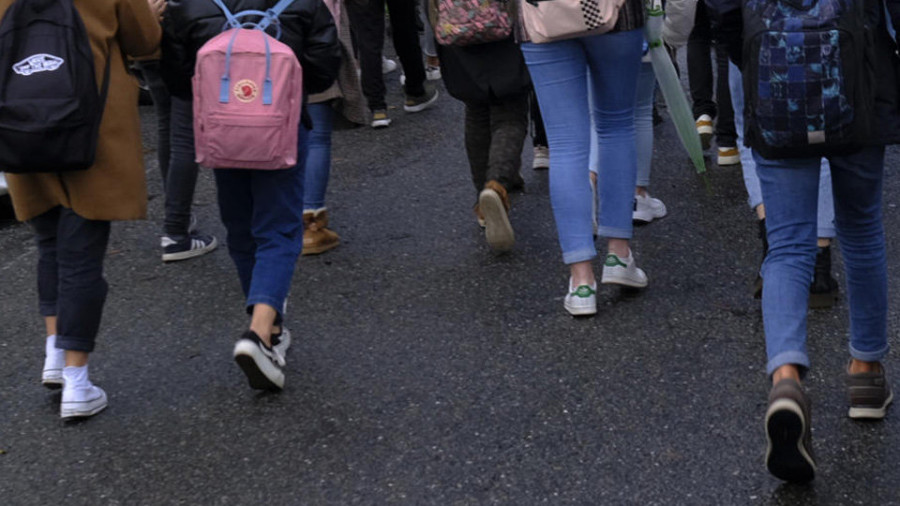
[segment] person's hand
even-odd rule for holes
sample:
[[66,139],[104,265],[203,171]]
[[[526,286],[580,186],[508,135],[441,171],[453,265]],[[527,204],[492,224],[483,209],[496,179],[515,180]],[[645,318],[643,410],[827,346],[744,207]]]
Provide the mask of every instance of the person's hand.
[[163,15],[167,7],[167,0],[148,0],[148,3],[152,11],[157,17],[160,21],[163,19]]

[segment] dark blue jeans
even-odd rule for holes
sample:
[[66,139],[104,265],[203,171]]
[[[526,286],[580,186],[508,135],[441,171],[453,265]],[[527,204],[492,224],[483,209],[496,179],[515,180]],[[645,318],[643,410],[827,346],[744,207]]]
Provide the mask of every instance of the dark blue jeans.
[[331,150],[334,112],[331,102],[308,104],[307,109],[313,123],[313,128],[309,133],[308,153],[306,159],[306,170],[303,205],[304,210],[315,210],[325,207],[325,197],[330,174],[332,159]]
[[57,348],[75,351],[92,352],[98,332],[108,289],[107,283],[103,277],[103,264],[110,233],[110,222],[84,219],[69,208],[57,207],[29,221],[35,233],[39,256],[37,273],[40,314],[45,317],[57,316]]
[[249,313],[255,304],[267,304],[278,311],[277,323],[281,320],[296,264],[301,252],[304,227],[302,219],[304,178],[308,131],[301,124],[298,142],[298,164],[292,169],[278,170],[214,169],[221,218],[227,230],[227,244],[230,255],[236,266]]
[[[767,160],[754,153],[766,214],[769,251],[762,268],[763,284],[762,306],[768,358],[767,372],[771,374],[782,365],[792,364],[808,369],[809,360],[806,348],[807,330],[807,304],[816,256],[818,198],[821,160],[817,158]],[[882,193],[884,169],[884,146],[866,148],[852,155],[829,157],[837,234],[845,265],[850,316],[850,356],[863,361],[880,361],[888,352],[887,327],[887,277],[885,236],[882,218]]]

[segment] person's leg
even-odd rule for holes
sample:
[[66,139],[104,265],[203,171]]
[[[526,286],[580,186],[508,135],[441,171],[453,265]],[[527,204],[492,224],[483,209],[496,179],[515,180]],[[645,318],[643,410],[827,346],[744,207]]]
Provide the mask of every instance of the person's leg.
[[334,112],[331,102],[308,105],[308,110],[313,122],[313,129],[309,134],[303,202],[303,219],[304,223],[303,254],[310,255],[323,253],[337,247],[340,241],[338,235],[328,228],[329,215],[325,205],[325,196],[330,174],[332,139]]
[[857,362],[880,362],[889,350],[887,338],[887,275],[885,237],[882,213],[882,196],[884,157],[884,147],[869,147],[856,154],[831,158],[831,173],[834,196],[835,222],[847,278],[847,294],[850,311],[850,354]]
[[490,157],[491,139],[491,121],[490,114],[491,110],[489,104],[477,102],[465,102],[465,145],[467,157],[469,162],[472,180],[476,192],[480,192],[487,181],[487,175]]
[[708,115],[711,119],[715,119],[717,111],[716,104],[713,100],[713,72],[711,60],[711,34],[707,9],[703,2],[697,2],[694,27],[689,37],[687,47],[688,77],[694,117],[698,118],[702,115]]
[[361,72],[361,85],[371,111],[386,110],[385,96],[386,92],[382,74],[382,56],[384,40],[384,0],[369,0],[364,2],[353,1],[345,3],[357,45],[357,49]]
[[159,60],[140,62],[139,66],[152,99],[157,121],[157,156],[164,191],[168,173],[170,158],[170,96],[167,88],[161,77]]
[[809,367],[806,345],[807,306],[816,252],[816,230],[820,160],[815,158],[784,160],[767,160],[754,153],[763,199],[766,204],[766,215],[769,250],[762,268],[764,281],[762,299],[763,320],[766,337],[768,361],[767,372],[773,376],[783,366],[791,367],[798,373]]
[[632,235],[632,216],[637,166],[635,123],[638,75],[641,67],[641,47],[642,35],[639,29],[588,39],[586,44],[593,85],[593,109],[595,128],[598,137],[600,213],[599,234],[609,239],[609,252],[623,260],[631,257],[628,242]]
[[533,155],[532,168],[535,170],[544,170],[549,168],[549,153],[547,137],[537,98],[532,87],[529,95],[531,130],[533,149]]
[[716,79],[716,106],[717,110],[716,127],[716,141],[719,148],[735,148],[737,137],[735,123],[734,112],[730,95],[729,74],[729,61],[726,47],[721,43],[715,42]]
[[426,56],[433,63],[437,57],[437,53],[436,44],[433,27],[432,27],[428,16],[429,0],[419,0],[417,6],[417,13],[423,29],[420,35],[420,44],[422,51]]
[[637,167],[636,185],[640,194],[645,194],[649,185],[654,143],[653,120],[652,113],[656,80],[651,62],[642,62],[637,84],[637,99],[635,111],[635,124]]
[[422,52],[419,42],[417,27],[416,0],[386,0],[391,23],[393,44],[401,63],[405,76],[404,90],[408,96],[420,96],[425,94],[424,83],[426,79],[424,62],[422,56]]
[[39,314],[44,318],[46,330],[45,349],[45,359],[42,374],[42,384],[50,388],[59,388],[63,386],[63,369],[65,365],[65,354],[64,350],[56,348],[57,325],[58,275],[57,244],[57,237],[59,225],[60,206],[49,211],[28,221],[34,232],[38,250],[37,283],[39,306]]
[[521,154],[528,128],[528,114],[529,106],[527,93],[507,98],[490,105],[490,158],[487,179],[499,181],[506,189],[522,187],[524,183],[520,174],[521,164]]
[[235,264],[245,298],[248,296],[255,263],[256,245],[252,232],[251,223],[254,203],[251,188],[251,171],[238,169],[215,169],[214,173],[217,190],[217,196],[221,220],[227,231],[226,240],[229,254]]
[[195,154],[193,124],[193,105],[191,100],[172,96],[170,100],[171,110],[170,132],[171,156],[165,188],[165,235],[162,239],[163,253],[162,259],[168,262],[188,259],[211,252],[217,247],[217,240],[213,236],[191,232],[191,217],[193,201],[198,175],[198,166],[195,160]]

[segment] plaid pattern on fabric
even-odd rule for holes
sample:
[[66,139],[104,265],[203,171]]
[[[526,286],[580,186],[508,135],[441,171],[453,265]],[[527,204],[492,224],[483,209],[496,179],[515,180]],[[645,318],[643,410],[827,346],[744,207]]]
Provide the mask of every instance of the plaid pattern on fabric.
[[848,85],[845,71],[848,63],[841,47],[848,47],[847,33],[837,28],[840,16],[850,7],[845,0],[803,0],[807,10],[802,10],[783,2],[762,0],[750,0],[746,7],[760,10],[768,30],[758,34],[758,44],[755,116],[764,141],[770,146],[785,147],[824,143],[847,135],[854,120],[854,110],[848,96]]

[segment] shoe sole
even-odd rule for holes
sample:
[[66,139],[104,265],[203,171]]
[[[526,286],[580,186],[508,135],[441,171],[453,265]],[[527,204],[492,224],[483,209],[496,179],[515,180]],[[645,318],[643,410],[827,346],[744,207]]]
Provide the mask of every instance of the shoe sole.
[[387,120],[382,120],[372,121],[371,126],[372,128],[377,129],[384,128],[388,127],[391,123],[391,119],[385,119]]
[[649,280],[645,281],[642,283],[636,281],[630,278],[622,278],[610,275],[604,274],[601,279],[601,284],[612,284],[630,287],[635,288],[644,288],[648,286]]
[[502,252],[509,251],[513,246],[515,241],[514,232],[508,218],[508,214],[500,197],[494,190],[483,190],[479,196],[479,209],[484,216],[486,240],[491,248],[498,252]]
[[766,467],[772,475],[784,481],[791,482],[808,482],[814,478],[816,468],[813,460],[803,445],[803,436],[806,429],[806,420],[799,405],[793,401],[785,399],[779,399],[770,406],[766,415],[766,433],[768,444],[766,455]]
[[848,412],[848,416],[853,419],[883,419],[886,415],[887,406],[893,401],[893,392],[891,391],[888,397],[880,408],[871,408],[851,407]]
[[424,103],[413,106],[404,105],[404,111],[406,112],[413,113],[420,112],[425,110],[435,103],[438,99],[440,94],[436,89],[435,94],[431,99]]
[[64,384],[61,368],[56,370],[44,371],[42,374],[42,385],[47,388],[52,390],[56,390],[62,388]]
[[642,224],[646,224],[650,223],[655,220],[663,218],[667,216],[667,212],[663,212],[661,215],[657,215],[650,211],[634,211],[633,214],[633,222],[637,222]]
[[[279,390],[283,389],[284,381],[284,374],[272,364],[268,357],[262,356],[256,343],[249,341],[241,341],[236,344],[234,352],[234,359],[248,379],[251,388],[261,390]],[[263,371],[264,368],[269,374]]]
[[738,155],[734,155],[730,156],[718,156],[717,161],[718,166],[726,166],[737,165],[741,163],[740,156]]
[[314,247],[304,247],[301,254],[305,256],[312,255],[317,255],[331,250],[339,246],[340,242],[336,240],[336,242],[331,243]]
[[564,306],[568,313],[573,316],[589,316],[596,315],[597,311],[596,305],[593,307],[582,307],[572,306],[565,302]]
[[533,161],[532,168],[534,170],[548,170],[549,168],[549,160],[543,159],[537,159]]
[[206,247],[198,249],[192,249],[187,251],[175,253],[165,254],[162,255],[162,262],[171,262],[184,260],[204,255],[211,252],[217,248],[218,244],[217,239],[213,238],[212,242]]
[[95,401],[61,403],[60,408],[60,417],[65,420],[91,417],[104,410],[108,407],[108,399],[105,393],[102,397],[102,403],[95,405],[83,410],[70,405],[83,405]]

